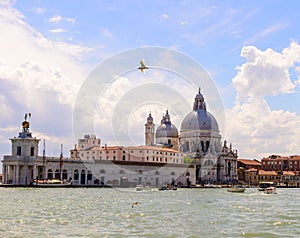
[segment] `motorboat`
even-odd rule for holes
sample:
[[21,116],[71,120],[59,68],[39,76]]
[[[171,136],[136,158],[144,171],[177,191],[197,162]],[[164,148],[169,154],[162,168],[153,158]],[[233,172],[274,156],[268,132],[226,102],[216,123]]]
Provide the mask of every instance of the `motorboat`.
[[222,188],[222,186],[220,185],[213,184],[207,183],[209,184],[205,184],[204,187],[205,188]]
[[72,185],[72,183],[71,181],[55,179],[36,179],[32,181],[32,186],[37,187],[68,187]]
[[275,186],[274,182],[259,182],[258,189],[258,191],[263,191],[268,188],[271,187],[275,187]]
[[233,186],[227,189],[228,192],[241,193],[242,193],[247,189],[243,186],[239,185],[235,186]]
[[177,190],[177,186],[166,185],[164,185],[162,186],[157,190],[163,191],[166,190],[175,190],[173,191]]
[[264,191],[265,194],[277,194],[276,187],[271,186],[271,187],[266,188]]
[[136,191],[152,191],[157,190],[157,188],[149,186],[138,185],[135,187]]

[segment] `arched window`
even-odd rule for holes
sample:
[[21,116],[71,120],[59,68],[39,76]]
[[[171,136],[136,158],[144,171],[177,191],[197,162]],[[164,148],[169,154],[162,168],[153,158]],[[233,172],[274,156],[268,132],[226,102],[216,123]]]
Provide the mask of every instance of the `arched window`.
[[172,170],[171,175],[173,175],[174,177],[175,173],[174,170],[173,172]]
[[87,180],[92,180],[92,176],[93,178],[92,173],[90,170],[89,170],[88,169]]
[[53,179],[53,174],[52,169],[49,169],[47,173],[47,178],[49,179]]
[[209,143],[210,145],[209,141],[206,141],[206,148],[205,152],[207,152],[209,148]]
[[190,150],[189,147],[189,142],[187,140],[185,143],[185,151],[189,151]]
[[85,170],[83,170],[81,171],[80,180],[80,184],[86,184]]
[[120,173],[121,174],[125,174],[125,171],[124,170],[120,170],[119,174]]
[[59,169],[56,169],[55,172],[55,179],[60,179],[60,174]]
[[74,171],[74,180],[79,180],[79,173],[77,169]]
[[105,174],[105,170],[103,169],[101,169],[100,172],[101,174]]
[[126,156],[124,154],[122,157],[123,162],[124,161],[126,160]]
[[207,160],[204,162],[204,166],[213,166],[213,161],[211,160]]
[[68,174],[66,169],[64,169],[62,173],[62,179],[65,180],[63,179],[67,180],[68,178]]
[[204,143],[205,142],[201,141],[201,151],[205,152]]
[[188,172],[187,171],[186,176],[190,176],[190,173]]
[[143,172],[144,171],[140,170],[139,169],[138,174],[143,174]]
[[160,174],[158,170],[157,172],[156,170],[155,175],[159,175]]

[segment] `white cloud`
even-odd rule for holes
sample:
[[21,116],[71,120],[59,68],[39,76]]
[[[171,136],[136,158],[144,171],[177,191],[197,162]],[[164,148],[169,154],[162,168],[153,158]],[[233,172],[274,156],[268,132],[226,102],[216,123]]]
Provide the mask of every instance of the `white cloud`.
[[165,13],[166,14],[162,14],[161,17],[164,19],[168,19],[169,17],[169,15]]
[[[43,135],[47,134],[49,139],[48,143],[56,144],[59,141],[50,138],[59,138],[64,141],[63,137],[70,139],[72,136],[72,108],[75,101],[78,90],[87,72],[83,71],[84,66],[81,62],[83,55],[92,50],[82,45],[75,45],[60,41],[51,41],[35,30],[25,22],[23,15],[9,4],[5,5],[2,4],[0,10],[0,29],[6,34],[2,34],[0,40],[0,50],[1,54],[0,65],[0,110],[4,113],[1,119],[8,119],[1,122],[0,130],[3,132],[2,136],[7,139],[17,135],[18,130],[13,132],[4,130],[4,128],[11,128],[20,125],[24,113],[28,112],[32,112],[32,129],[33,133],[44,130]],[[4,144],[0,141],[0,149],[5,150],[9,149],[9,140]]]
[[280,53],[276,52],[271,49],[269,49],[262,51],[253,46],[243,47],[241,54],[241,56],[247,59],[247,62],[241,66],[237,67],[238,73],[233,80],[233,83],[237,90],[238,100],[246,100],[253,97],[260,98],[264,98],[265,96],[276,95],[282,93],[292,93],[296,85],[290,78],[289,70],[296,62],[300,62],[300,47],[295,43],[291,43],[291,45]]
[[49,22],[56,23],[62,22],[63,21],[71,23],[75,23],[76,20],[73,18],[64,17],[57,15],[55,15],[49,19]]
[[62,33],[66,32],[66,31],[60,28],[55,28],[57,29],[52,29],[48,31],[51,33]]
[[62,21],[63,19],[61,16],[57,15],[54,16],[49,19],[49,22],[53,22],[56,23]]
[[241,155],[246,155],[260,159],[264,156],[272,154],[287,154],[289,155],[299,153],[300,137],[300,116],[293,112],[281,110],[272,110],[265,100],[266,96],[293,93],[298,81],[293,81],[290,77],[289,71],[300,61],[300,47],[297,43],[293,42],[281,52],[277,52],[271,49],[268,49],[264,51],[260,50],[253,46],[243,47],[241,55],[247,59],[247,62],[237,68],[238,72],[233,80],[233,84],[237,92],[237,98],[234,107],[226,112],[227,117],[226,124],[226,137],[234,141],[235,145],[239,150]]

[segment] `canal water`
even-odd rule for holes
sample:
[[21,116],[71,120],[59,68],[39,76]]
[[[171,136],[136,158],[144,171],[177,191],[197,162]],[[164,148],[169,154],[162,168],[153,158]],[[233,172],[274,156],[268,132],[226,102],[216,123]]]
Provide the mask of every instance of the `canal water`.
[[0,237],[118,237],[243,237],[300,237],[300,189],[277,188],[278,194],[265,194],[254,188],[248,189],[243,193],[230,193],[225,189],[179,189],[175,191],[135,191],[135,189],[85,188],[2,188],[0,190]]

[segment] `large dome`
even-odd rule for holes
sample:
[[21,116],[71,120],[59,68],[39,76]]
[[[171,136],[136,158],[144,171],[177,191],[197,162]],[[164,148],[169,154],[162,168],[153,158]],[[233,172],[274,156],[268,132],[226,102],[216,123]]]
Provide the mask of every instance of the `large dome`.
[[218,129],[218,125],[216,120],[212,114],[203,109],[201,109],[199,110],[190,112],[184,119],[181,124],[181,129],[182,131],[187,130],[208,130],[219,131]]
[[203,96],[200,91],[200,87],[198,93],[195,97],[195,100],[193,106],[193,111],[188,114],[184,119],[182,122],[181,127],[181,131],[190,130],[206,130],[219,131],[218,126],[218,124],[216,120],[212,114],[206,111],[206,104]]

